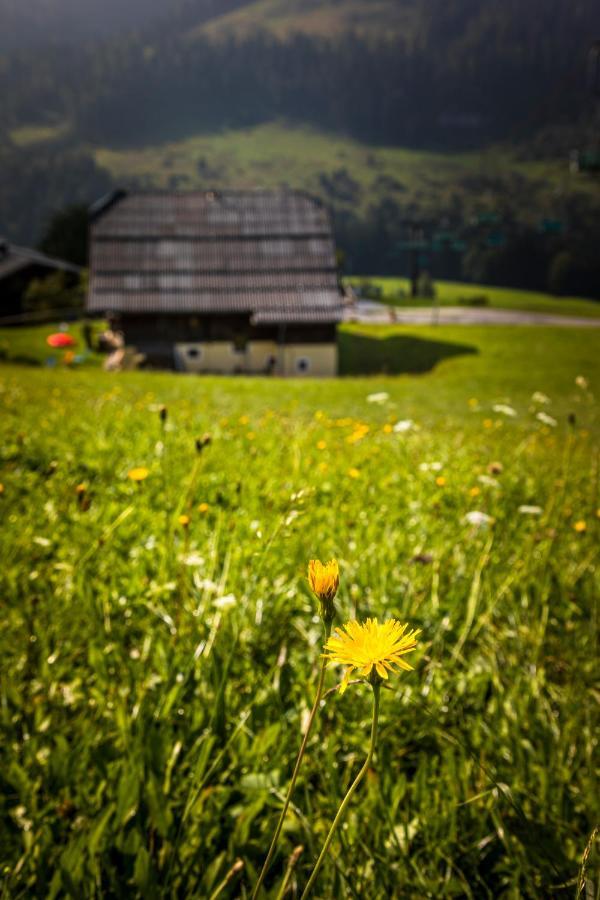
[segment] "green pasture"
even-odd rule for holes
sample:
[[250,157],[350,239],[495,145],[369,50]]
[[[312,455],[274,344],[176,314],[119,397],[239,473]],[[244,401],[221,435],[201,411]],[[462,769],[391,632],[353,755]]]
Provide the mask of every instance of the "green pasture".
[[563,159],[540,162],[523,160],[514,148],[497,145],[478,152],[447,153],[372,145],[314,128],[275,121],[243,129],[232,129],[210,134],[192,134],[179,139],[143,146],[91,146],[96,163],[109,172],[113,180],[126,184],[133,180],[143,187],[188,189],[199,188],[277,188],[283,186],[305,190],[323,199],[331,206],[365,216],[372,204],[391,197],[405,209],[417,203],[421,215],[440,216],[440,209],[454,208],[460,204],[464,214],[504,210],[507,197],[524,199],[516,205],[523,220],[535,222],[540,216],[561,217],[556,195],[596,198],[595,184],[570,173]]
[[[496,308],[573,316],[600,317],[600,302],[576,297],[557,297],[541,292],[530,291],[517,288],[508,288],[457,282],[435,281],[435,302],[441,306],[470,306],[486,308]],[[380,301],[396,306],[432,306],[434,301],[410,297],[410,282],[407,278],[355,276],[346,278],[348,284],[358,287],[371,285],[381,291]]]
[[[64,326],[57,322],[48,324],[0,328],[0,362],[7,362],[31,365],[41,365],[54,366],[64,365],[66,349],[51,348],[45,341],[48,337]],[[72,349],[72,354],[83,359],[77,361],[74,365],[96,365],[103,359],[98,354],[87,352],[81,324],[78,322],[67,323],[67,330],[77,343]],[[100,330],[104,323],[96,322],[95,327],[96,331]]]
[[[345,368],[386,355],[390,374],[319,380],[202,377],[0,364],[0,585],[4,619],[0,639],[0,875],[3,898],[248,898],[267,850],[313,695],[323,634],[305,576],[309,558],[339,559],[338,621],[393,616],[423,630],[411,671],[394,678],[382,695],[379,743],[372,769],[353,800],[316,885],[315,899],[582,897],[598,891],[597,852],[590,837],[597,820],[598,461],[600,356],[597,333],[583,329],[491,328],[370,328],[348,325],[339,338]],[[277,900],[294,849],[299,848],[284,897],[301,894],[338,804],[367,753],[371,690],[358,684],[337,695],[341,671],[333,670],[263,897]],[[135,467],[146,467],[149,477],[136,484],[127,475]],[[208,432],[212,441],[198,453],[195,441]]]

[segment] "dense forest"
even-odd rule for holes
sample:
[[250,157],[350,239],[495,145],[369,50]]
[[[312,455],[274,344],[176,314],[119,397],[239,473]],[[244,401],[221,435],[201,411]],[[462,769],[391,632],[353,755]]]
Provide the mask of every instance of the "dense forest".
[[346,133],[368,142],[448,149],[528,136],[549,124],[577,121],[589,103],[584,87],[585,51],[597,19],[596,4],[588,0],[575,7],[564,0],[536,0],[525,8],[516,0],[503,0],[502,13],[474,19],[480,30],[472,29],[472,0],[429,0],[432,12],[429,26],[419,41],[387,40],[367,41],[351,33],[335,40],[297,34],[282,42],[263,32],[216,41],[203,36],[190,40],[172,22],[169,30],[157,25],[104,42],[6,54],[2,61],[2,99],[0,126],[6,131],[22,122],[66,120],[79,139],[112,143],[164,139],[177,133],[247,125],[282,117]]
[[[397,0],[419,11],[418,26],[405,35],[365,37],[353,32],[330,36],[292,34],[282,40],[260,27],[246,35],[224,33],[218,40],[197,30],[198,24],[245,5],[243,0],[199,0],[178,4],[165,21],[151,5],[155,18],[101,41],[58,41],[33,49],[25,44],[0,56],[0,163],[3,175],[0,191],[0,230],[22,240],[33,240],[40,231],[40,216],[67,204],[93,198],[111,185],[110,176],[96,165],[89,146],[133,147],[281,119],[353,137],[365,143],[454,152],[500,142],[532,147],[537,159],[557,153],[557,145],[539,140],[541,134],[572,134],[583,129],[593,107],[585,82],[585,57],[591,35],[600,27],[600,14],[596,0],[532,0],[526,6],[517,0]],[[372,271],[393,268],[402,214],[392,202],[375,206],[359,220],[346,210],[335,215],[348,257]],[[17,146],[10,137],[21,125],[64,125],[64,136],[50,145]],[[569,211],[580,220],[576,237],[570,222],[560,247],[553,245],[541,280],[555,255],[581,246],[583,220],[586,242],[595,207],[593,203]]]

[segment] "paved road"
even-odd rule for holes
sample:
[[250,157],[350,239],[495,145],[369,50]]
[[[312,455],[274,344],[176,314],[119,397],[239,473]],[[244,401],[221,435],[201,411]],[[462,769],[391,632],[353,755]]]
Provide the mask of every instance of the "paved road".
[[392,307],[371,301],[361,300],[345,310],[344,320],[363,323],[382,324],[394,323],[423,325],[438,324],[467,325],[538,325],[568,327],[600,327],[600,318],[595,318],[567,315],[561,315],[503,309],[453,306],[445,306],[437,309],[418,307]]

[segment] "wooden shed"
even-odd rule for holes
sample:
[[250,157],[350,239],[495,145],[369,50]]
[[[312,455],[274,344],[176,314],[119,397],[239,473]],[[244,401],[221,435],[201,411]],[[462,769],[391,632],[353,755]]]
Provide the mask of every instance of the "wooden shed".
[[25,302],[25,295],[28,287],[33,280],[42,279],[57,272],[64,272],[68,284],[75,284],[82,269],[63,260],[53,258],[33,249],[18,246],[0,237],[0,318],[7,324],[16,324],[21,322],[26,311]]
[[242,373],[267,373],[285,375],[334,375],[337,370],[336,326],[342,316],[342,296],[338,282],[334,239],[329,214],[320,202],[302,193],[287,191],[219,191],[180,193],[154,192],[129,193],[119,191],[101,200],[91,211],[90,240],[90,288],[86,306],[91,314],[105,314],[124,335],[126,344],[142,354],[150,365],[195,372]]

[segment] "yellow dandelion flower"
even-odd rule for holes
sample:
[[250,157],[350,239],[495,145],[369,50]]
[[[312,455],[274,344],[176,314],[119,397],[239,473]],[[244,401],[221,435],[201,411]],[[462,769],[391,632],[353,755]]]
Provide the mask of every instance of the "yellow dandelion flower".
[[322,440],[319,440],[317,444],[317,448],[318,450],[322,450],[326,449],[327,445],[326,441]]
[[387,423],[383,426],[383,432],[386,434],[391,434],[393,431],[393,427],[391,424]]
[[87,486],[85,483],[81,483],[76,486],[75,491],[77,495],[84,495],[87,490]]
[[585,521],[584,520],[580,520],[575,523],[573,527],[576,532],[581,533],[585,532],[587,529],[587,525]]
[[491,419],[487,418],[483,420],[483,427],[487,429],[488,429],[492,428],[494,423]]
[[333,602],[339,586],[339,568],[337,560],[333,559],[324,564],[317,560],[310,560],[308,567],[308,578],[311,589],[321,602],[321,615],[324,621],[331,621],[335,615],[335,608]]
[[201,502],[198,507],[198,511],[201,513],[206,513],[209,509],[209,505],[205,502]]
[[4,489],[4,484],[0,483],[0,494],[4,493],[5,487]]
[[481,491],[480,487],[475,486],[471,487],[469,491],[469,495],[472,497],[476,497],[480,495]]
[[356,479],[360,477],[360,471],[356,468],[352,467],[348,470],[348,474],[350,478]]
[[251,431],[248,431],[247,434],[247,439],[251,441],[255,439],[255,432]]
[[190,527],[189,526],[190,522],[190,518],[187,514],[183,514],[178,517],[178,521],[180,525],[184,528]]
[[128,471],[128,478],[135,482],[140,482],[144,480],[148,477],[149,473],[148,469],[144,467],[136,467]]
[[249,424],[249,417],[246,415],[241,415],[239,419],[239,423],[242,425],[246,425]]
[[435,481],[436,485],[440,487],[444,487],[446,484],[446,478],[443,476],[438,476]]
[[345,691],[353,672],[357,671],[360,676],[378,680],[388,678],[388,671],[394,672],[396,668],[410,671],[413,667],[403,660],[403,655],[415,649],[420,630],[407,630],[408,626],[393,618],[381,624],[375,619],[368,618],[363,624],[353,620],[345,624],[342,629],[336,629],[325,645],[325,656],[331,664],[339,664],[347,667],[340,688],[340,694]]

